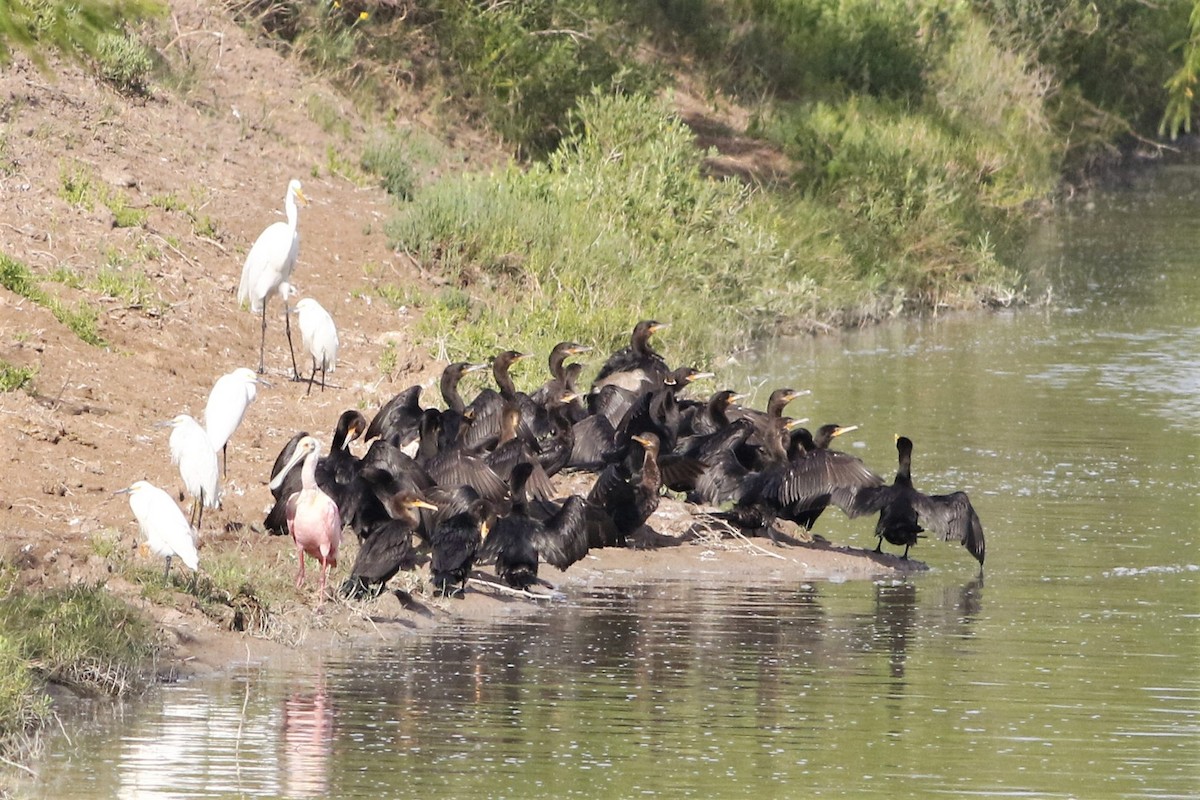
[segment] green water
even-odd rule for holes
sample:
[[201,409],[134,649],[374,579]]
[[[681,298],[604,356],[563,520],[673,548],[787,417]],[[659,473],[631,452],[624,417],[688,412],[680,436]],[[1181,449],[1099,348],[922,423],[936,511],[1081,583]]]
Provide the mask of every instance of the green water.
[[[326,654],[299,674],[256,669],[164,688],[109,720],[71,725],[70,737],[52,741],[29,797],[767,797],[970,796],[1059,798],[1190,797],[1200,796],[1200,463],[1200,259],[1194,252],[1200,169],[1170,166],[1065,210],[1039,231],[1028,254],[1032,288],[1055,299],[1050,309],[946,317],[779,345],[728,377],[733,386],[811,388],[789,413],[863,427],[841,445],[885,475],[894,470],[894,432],[915,440],[914,479],[926,491],[968,490],[985,525],[989,559],[982,579],[963,548],[927,539],[912,552],[932,569],[902,582],[723,585],[662,582],[631,590],[579,593],[544,613],[482,625],[454,625],[361,650]],[[872,523],[829,513],[817,530],[833,541],[872,547]]]

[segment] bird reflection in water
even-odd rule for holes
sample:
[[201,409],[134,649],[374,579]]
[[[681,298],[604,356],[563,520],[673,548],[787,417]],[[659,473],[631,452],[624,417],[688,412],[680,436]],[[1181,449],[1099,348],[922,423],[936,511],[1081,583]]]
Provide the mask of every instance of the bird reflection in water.
[[334,708],[327,692],[323,673],[319,673],[312,690],[292,692],[285,700],[283,725],[284,737],[284,770],[283,781],[288,797],[309,797],[326,796],[329,788],[329,771],[334,730]]
[[876,584],[875,639],[880,640],[887,646],[889,655],[889,675],[900,682],[904,679],[908,645],[913,641],[913,634],[916,624],[917,598],[917,588],[915,584],[906,581],[889,584]]

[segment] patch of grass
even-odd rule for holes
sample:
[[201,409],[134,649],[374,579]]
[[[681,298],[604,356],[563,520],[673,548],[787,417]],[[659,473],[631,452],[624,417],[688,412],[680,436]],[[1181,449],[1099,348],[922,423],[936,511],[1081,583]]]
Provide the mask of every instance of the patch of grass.
[[0,664],[0,738],[10,742],[29,733],[30,727],[42,721],[47,705],[42,687],[48,682],[61,683],[76,691],[98,695],[123,696],[141,687],[140,669],[158,648],[152,628],[132,609],[97,585],[79,585],[68,588],[35,593],[12,590],[11,585],[0,600]]
[[410,200],[416,185],[416,175],[404,141],[398,136],[373,139],[364,150],[360,160],[361,169],[378,177],[381,185],[390,194],[402,200]]
[[186,207],[186,203],[179,198],[174,192],[163,194],[157,194],[151,197],[150,202],[152,206],[162,209],[163,211],[170,212],[183,211]]
[[27,749],[31,736],[51,718],[51,705],[49,696],[42,692],[37,684],[34,671],[30,669],[28,660],[21,651],[17,640],[5,633],[0,633],[0,754],[16,754]]
[[381,376],[389,378],[395,373],[398,362],[398,356],[395,342],[387,341],[380,353],[378,361],[378,368]]
[[60,181],[59,196],[71,205],[89,211],[94,210],[97,193],[97,189],[91,172],[79,164],[68,165],[64,163],[60,167]]
[[325,169],[328,175],[341,177],[357,185],[363,183],[362,175],[354,161],[345,155],[343,151],[331,144],[327,144],[326,151]]
[[143,272],[109,267],[100,268],[93,287],[103,295],[123,301],[128,307],[141,307],[149,304],[153,294],[149,281]]
[[418,287],[408,284],[397,285],[391,284],[380,284],[373,291],[376,296],[396,309],[424,306],[427,301],[425,293]]
[[56,298],[51,298],[47,306],[56,319],[65,325],[80,339],[86,343],[94,346],[103,348],[108,346],[108,342],[100,335],[98,328],[99,311],[84,301],[77,302],[74,307],[68,307]]
[[0,393],[18,391],[30,384],[37,372],[36,367],[19,367],[0,359]]
[[115,226],[121,228],[140,227],[144,225],[148,215],[148,210],[131,207],[124,195],[118,192],[113,192],[106,195],[105,203],[113,213]]
[[146,95],[149,91],[149,81],[153,66],[150,50],[136,38],[128,33],[106,33],[99,38],[95,59],[97,72],[101,78],[122,93],[136,95]]
[[222,238],[219,227],[215,219],[206,214],[188,214],[191,218],[192,222],[193,233],[198,237],[218,241]]
[[106,529],[93,534],[90,541],[92,551],[112,565],[119,568],[123,567],[127,560],[127,550],[122,545],[119,532],[112,529]]
[[115,225],[121,228],[143,226],[149,212],[144,209],[135,208],[129,205],[129,200],[123,193],[98,182],[90,170],[82,164],[76,163],[71,165],[63,164],[60,168],[60,179],[59,196],[73,206],[92,212],[98,203],[104,205],[113,213]]
[[305,108],[307,116],[320,127],[325,133],[335,135],[344,141],[349,139],[351,132],[351,125],[334,101],[321,94],[313,93],[308,96],[305,101]]
[[47,275],[50,281],[64,285],[74,289],[82,289],[84,284],[82,277],[78,272],[65,265],[58,265]]
[[0,254],[0,284],[11,291],[46,308],[83,341],[98,347],[107,347],[108,343],[99,333],[97,326],[99,314],[95,308],[81,301],[72,308],[40,287],[27,266],[5,255]]

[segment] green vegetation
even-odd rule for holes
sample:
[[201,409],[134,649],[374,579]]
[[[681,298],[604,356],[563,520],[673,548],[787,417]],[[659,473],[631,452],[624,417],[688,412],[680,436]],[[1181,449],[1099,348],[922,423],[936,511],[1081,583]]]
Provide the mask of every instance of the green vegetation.
[[154,635],[146,622],[125,604],[111,596],[102,586],[78,586],[33,594],[16,590],[10,569],[0,569],[0,743],[0,753],[21,749],[32,729],[49,717],[49,701],[42,689],[50,682],[66,685],[77,691],[101,695],[122,696],[139,687],[138,670],[156,650]]
[[0,65],[9,63],[13,49],[20,49],[44,65],[43,50],[52,49],[71,57],[102,58],[101,52],[112,47],[105,37],[124,34],[123,26],[138,20],[161,14],[166,6],[157,0],[5,0],[5,14],[0,15]]
[[363,170],[379,177],[380,185],[390,194],[401,200],[411,200],[416,184],[416,176],[404,143],[399,137],[392,136],[371,141],[364,150],[360,162]]
[[[844,198],[815,183],[806,195],[752,190],[740,182],[707,179],[690,131],[659,101],[597,93],[580,106],[578,132],[544,163],[491,176],[465,175],[428,187],[400,212],[387,231],[397,247],[413,252],[422,263],[437,263],[452,285],[424,304],[419,330],[432,339],[445,333],[454,356],[477,357],[515,340],[527,348],[548,350],[557,337],[591,341],[600,331],[602,347],[621,344],[636,319],[650,316],[673,324],[673,359],[704,362],[747,339],[832,314],[883,314],[907,304],[995,302],[1016,292],[1016,276],[999,265],[986,241],[960,241],[971,233],[945,223],[945,242],[935,239],[927,207],[953,194],[944,174],[926,177],[898,154],[889,156],[896,172],[909,172],[893,196],[877,196],[885,179],[869,171],[836,187],[863,196]],[[901,127],[885,142],[861,143],[875,163],[927,132],[914,124]],[[944,279],[935,285],[922,260],[938,249]],[[952,207],[958,221],[987,217],[969,205]]]
[[119,228],[144,226],[148,211],[131,207],[127,198],[123,193],[97,182],[90,170],[78,163],[70,165],[64,163],[60,168],[60,196],[70,204],[88,211],[94,210],[98,202],[112,211],[115,226]]
[[1200,72],[1200,4],[1194,4],[1189,18],[1190,36],[1182,47],[1183,53],[1182,64],[1168,80],[1165,85],[1168,95],[1168,102],[1158,129],[1159,135],[1169,134],[1174,138],[1181,131],[1190,132],[1192,119],[1195,108],[1195,89]]
[[73,308],[66,305],[58,298],[48,293],[40,287],[28,267],[5,255],[0,254],[0,286],[1,286],[46,308],[62,323],[84,342],[99,347],[107,347],[109,343],[99,334],[98,327],[99,311],[81,300]]
[[18,391],[30,384],[37,371],[35,367],[19,367],[0,359],[0,393]]
[[137,39],[127,34],[109,33],[101,36],[98,41],[96,60],[98,72],[101,78],[123,93],[140,95],[148,92],[149,80],[153,65],[149,49]]

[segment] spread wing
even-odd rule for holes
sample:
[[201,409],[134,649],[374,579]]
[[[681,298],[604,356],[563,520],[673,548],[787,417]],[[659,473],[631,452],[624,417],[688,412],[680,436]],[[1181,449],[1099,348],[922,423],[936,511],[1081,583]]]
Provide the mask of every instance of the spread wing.
[[951,494],[927,496],[919,493],[914,493],[913,507],[917,514],[920,525],[927,530],[936,533],[945,541],[959,541],[983,565],[986,548],[981,522],[966,493],[959,491]]
[[573,495],[566,501],[558,512],[532,533],[531,540],[542,560],[563,571],[588,554],[588,543],[585,525],[585,501],[580,495]]

